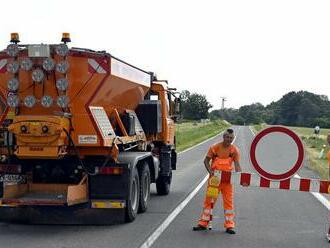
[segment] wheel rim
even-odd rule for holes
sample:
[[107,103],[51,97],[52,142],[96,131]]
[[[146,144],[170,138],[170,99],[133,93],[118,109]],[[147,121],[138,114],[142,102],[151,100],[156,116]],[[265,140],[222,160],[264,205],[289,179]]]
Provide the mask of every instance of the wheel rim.
[[132,187],[132,194],[131,201],[132,209],[135,210],[136,210],[137,206],[137,195],[138,197],[137,193],[138,195],[137,190],[137,184],[136,180],[133,180]]
[[150,180],[147,174],[144,176],[143,189],[144,189],[143,194],[143,200],[146,202],[148,200],[150,189],[150,183],[149,179]]

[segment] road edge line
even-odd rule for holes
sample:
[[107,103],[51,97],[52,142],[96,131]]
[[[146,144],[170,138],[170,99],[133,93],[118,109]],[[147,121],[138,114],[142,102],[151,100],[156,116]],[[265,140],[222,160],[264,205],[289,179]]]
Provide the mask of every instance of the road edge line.
[[[317,192],[310,192],[318,201],[330,211],[330,205],[327,199],[321,194]],[[297,174],[295,174],[294,177],[299,179],[302,177]]]

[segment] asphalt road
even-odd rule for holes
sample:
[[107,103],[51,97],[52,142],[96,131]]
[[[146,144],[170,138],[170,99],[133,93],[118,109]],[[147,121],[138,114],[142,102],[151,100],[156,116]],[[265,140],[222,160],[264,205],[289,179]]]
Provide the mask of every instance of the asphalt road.
[[[190,229],[198,220],[201,210],[205,189],[205,185],[154,243],[153,247],[209,247],[254,247],[330,247],[324,238],[326,221],[329,213],[327,209],[322,205],[309,193],[295,192],[255,188],[244,188],[236,186],[235,195],[237,235],[227,235],[223,229],[223,214],[221,203],[216,206],[215,217],[212,231],[202,232],[194,232]],[[59,247],[63,248],[72,247],[139,247],[180,203],[196,187],[206,174],[202,164],[203,159],[208,147],[221,139],[216,137],[190,150],[180,154],[178,160],[178,169],[174,174],[171,195],[158,197],[153,186],[150,205],[147,212],[139,215],[134,223],[111,226],[59,226],[37,225],[20,225],[0,223],[0,247]],[[253,171],[248,158],[249,146],[254,136],[248,127],[235,127],[237,138],[235,142],[241,151],[241,163],[244,171]],[[314,173],[304,168],[299,174],[303,176],[314,177]],[[260,160],[267,156],[267,149],[260,154]],[[284,151],[287,147],[281,146],[277,148]]]

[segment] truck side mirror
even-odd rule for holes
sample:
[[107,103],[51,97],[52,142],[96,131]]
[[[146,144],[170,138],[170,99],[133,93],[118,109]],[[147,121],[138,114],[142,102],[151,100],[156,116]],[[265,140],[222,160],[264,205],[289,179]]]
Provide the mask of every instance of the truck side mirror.
[[181,99],[179,98],[175,98],[174,105],[175,103],[175,108],[174,112],[176,112],[173,114],[177,115],[180,115],[181,111]]

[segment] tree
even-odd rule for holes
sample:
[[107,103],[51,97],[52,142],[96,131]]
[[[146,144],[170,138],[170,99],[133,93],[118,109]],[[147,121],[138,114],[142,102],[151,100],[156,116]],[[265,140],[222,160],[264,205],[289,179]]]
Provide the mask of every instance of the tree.
[[203,95],[195,93],[192,94],[188,91],[183,91],[181,94],[182,106],[181,104],[182,108],[183,117],[186,119],[191,119],[196,120],[208,118],[209,114],[208,115],[208,111],[212,106],[207,100],[205,95]]

